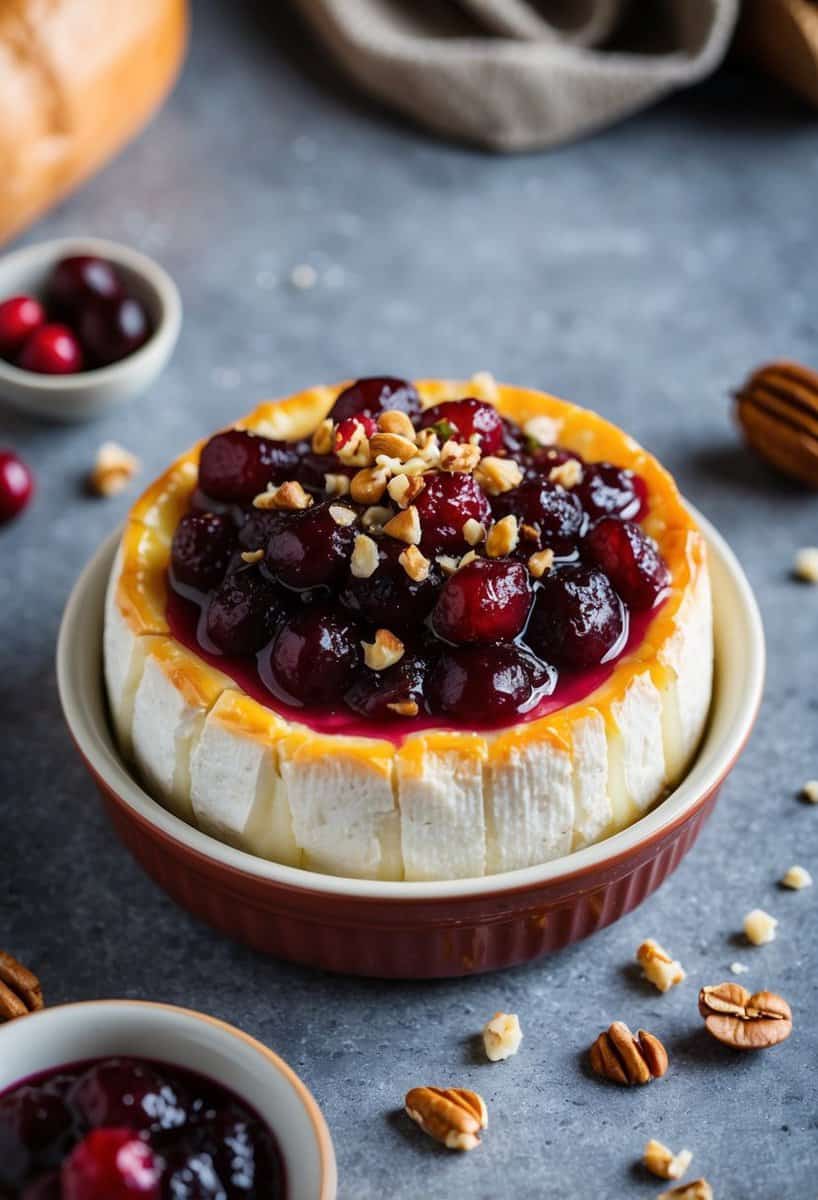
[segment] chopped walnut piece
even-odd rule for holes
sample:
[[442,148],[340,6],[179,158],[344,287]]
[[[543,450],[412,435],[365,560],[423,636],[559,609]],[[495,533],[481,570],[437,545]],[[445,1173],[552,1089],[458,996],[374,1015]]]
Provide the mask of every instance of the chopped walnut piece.
[[445,575],[450,576],[454,574],[458,569],[460,564],[458,558],[448,555],[437,555],[436,561]]
[[336,438],[335,452],[338,458],[344,465],[365,467],[370,464],[372,457],[369,440],[364,427],[361,423],[353,418],[355,422],[353,431],[344,443],[339,445],[337,431]]
[[489,557],[499,557],[509,554],[516,548],[519,539],[517,519],[514,515],[509,514],[493,525],[488,534],[486,541],[486,552]]
[[755,945],[764,945],[775,939],[778,920],[763,910],[756,909],[747,913],[743,922],[743,929],[748,941]]
[[458,570],[472,562],[477,560],[478,556],[474,550],[468,550],[459,560],[457,566]]
[[559,485],[566,489],[573,488],[582,481],[583,475],[582,465],[575,459],[568,459],[567,461],[551,469],[548,476],[549,481]]
[[404,644],[393,633],[385,629],[377,629],[373,643],[362,642],[365,663],[368,668],[375,671],[382,671],[392,666],[402,658],[404,653]]
[[818,780],[809,780],[802,786],[802,796],[807,802],[818,805]]
[[656,1200],[713,1200],[713,1190],[705,1178],[699,1178],[671,1189],[660,1194]]
[[484,491],[490,495],[498,495],[512,489],[521,483],[523,476],[521,468],[514,460],[491,456],[482,458],[474,471],[474,478]]
[[797,865],[793,865],[786,872],[780,881],[782,886],[793,890],[799,890],[813,885],[813,879],[810,873],[804,867]]
[[389,410],[380,414],[377,420],[378,429],[382,432],[398,435],[414,443],[417,435],[411,420],[407,413],[397,410]]
[[356,537],[350,561],[350,572],[356,578],[370,578],[377,568],[379,561],[378,549],[376,543],[367,534],[360,534]]
[[794,569],[795,574],[800,580],[813,584],[818,584],[818,547],[806,547],[799,550],[795,558]]
[[369,505],[377,503],[381,498],[386,490],[388,479],[388,472],[381,467],[369,467],[357,472],[352,478],[350,485],[350,493],[355,501]]
[[400,716],[411,718],[417,716],[419,712],[419,705],[413,700],[400,701],[387,703],[386,707]]
[[355,523],[357,518],[357,514],[355,510],[342,505],[329,505],[329,513],[335,524],[344,527],[348,527]]
[[307,509],[313,505],[313,497],[305,491],[299,481],[287,481],[276,487],[268,484],[268,490],[256,496],[253,501],[254,507],[263,510],[282,510],[295,511]]
[[681,1178],[689,1166],[692,1159],[692,1153],[685,1149],[674,1155],[670,1149],[655,1139],[650,1139],[645,1146],[643,1154],[643,1164],[651,1173],[658,1177],[669,1180],[676,1180]]
[[554,560],[554,554],[551,549],[547,548],[531,555],[528,560],[528,567],[532,576],[537,579],[542,578],[552,567]]
[[530,541],[538,541],[540,536],[540,529],[535,525],[527,523],[522,523],[520,529],[520,534],[523,539]]
[[418,511],[415,505],[411,505],[397,514],[384,525],[384,532],[388,535],[404,542],[408,545],[419,545],[421,538],[421,526]]
[[686,976],[679,962],[675,960],[657,943],[653,939],[648,939],[639,946],[636,955],[637,962],[641,965],[644,975],[657,989],[663,993],[684,980]]
[[372,455],[378,460],[383,455],[402,463],[412,458],[416,452],[414,441],[397,434],[385,432],[375,433],[369,443]]
[[485,1026],[483,1030],[483,1040],[485,1052],[488,1059],[493,1062],[505,1060],[517,1053],[522,1040],[523,1035],[517,1015],[498,1012]]
[[439,459],[440,453],[440,444],[438,436],[435,430],[431,426],[419,431],[417,435],[417,452],[420,457],[425,460],[427,466],[432,464],[436,465]]
[[330,496],[340,496],[349,494],[350,490],[350,478],[344,474],[338,474],[328,473],[324,475],[324,485],[326,493]]
[[393,514],[393,510],[389,507],[382,505],[374,505],[367,508],[362,515],[362,523],[365,529],[369,530],[372,529],[382,530],[385,523],[390,519]]
[[523,432],[530,438],[541,445],[553,445],[557,442],[562,422],[546,416],[542,415],[533,417],[526,421],[523,426]]
[[398,562],[413,581],[420,583],[427,579],[430,567],[430,563],[415,545],[410,545],[399,555]]
[[440,468],[444,471],[449,472],[470,473],[475,470],[480,461],[481,454],[479,446],[468,443],[461,443],[450,439],[444,443],[440,451]]
[[139,459],[117,443],[108,440],[99,447],[89,478],[90,489],[97,495],[108,497],[115,495],[124,490],[140,468]]
[[401,469],[402,473],[415,477],[420,476],[432,468],[434,464],[430,464],[427,460],[419,456],[415,456],[402,464]]
[[243,561],[248,564],[254,564],[259,562],[264,559],[265,553],[263,549],[256,549],[258,550],[246,551],[242,551],[240,556]]
[[387,489],[391,499],[402,508],[408,507],[425,487],[425,482],[421,474],[411,476],[404,473],[399,473],[390,480]]
[[329,418],[325,418],[317,427],[313,434],[311,441],[311,449],[315,454],[324,455],[331,453],[334,449],[335,445],[335,431],[333,421]]
[[484,525],[473,518],[469,518],[464,524],[462,528],[463,537],[470,546],[474,547],[484,540],[486,536],[486,530]]

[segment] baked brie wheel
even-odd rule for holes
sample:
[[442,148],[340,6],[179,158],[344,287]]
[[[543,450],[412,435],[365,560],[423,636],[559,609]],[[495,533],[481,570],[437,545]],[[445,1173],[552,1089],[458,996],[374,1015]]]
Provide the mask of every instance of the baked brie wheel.
[[711,599],[704,540],[668,473],[631,438],[599,416],[548,395],[476,376],[469,381],[366,379],[338,387],[319,387],[267,404],[177,459],[132,507],[112,571],[106,601],[104,660],[110,710],[119,746],[154,798],[209,835],[256,855],[311,871],[382,880],[442,880],[486,875],[547,862],[623,829],[666,796],[688,769],[702,735],[711,698],[713,657]]

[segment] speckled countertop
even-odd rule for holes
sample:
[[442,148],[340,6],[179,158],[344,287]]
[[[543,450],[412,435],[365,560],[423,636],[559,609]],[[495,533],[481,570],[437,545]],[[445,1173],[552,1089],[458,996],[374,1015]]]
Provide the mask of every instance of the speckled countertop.
[[[784,893],[775,882],[794,861],[818,872],[818,810],[797,800],[799,785],[818,772],[818,594],[788,577],[795,549],[818,540],[818,501],[776,481],[740,449],[729,420],[728,392],[759,360],[782,355],[818,363],[818,277],[815,266],[818,131],[806,112],[742,79],[722,79],[596,138],[556,153],[501,159],[442,144],[369,109],[334,80],[294,26],[254,5],[201,1],[185,77],[159,119],[118,160],[26,237],[88,232],[130,242],[161,259],[180,283],[187,316],[177,354],[149,397],[95,424],[65,429],[35,425],[0,410],[0,438],[30,459],[41,485],[35,507],[0,535],[0,943],[40,972],[50,1002],[104,996],[148,997],[197,1007],[231,1020],[271,1045],[301,1073],[324,1108],[335,1142],[345,1199],[651,1197],[662,1189],[635,1165],[648,1136],[690,1149],[721,1200],[815,1200],[817,1165],[818,890]],[[478,369],[573,398],[626,426],[670,467],[688,496],[727,536],[746,568],[764,612],[770,660],[765,702],[756,731],[697,846],[658,894],[613,928],[547,961],[499,975],[452,982],[392,984],[331,977],[268,960],[215,936],[181,912],[143,876],[110,831],[62,724],[52,654],[62,605],[81,566],[131,501],[86,498],[81,483],[99,441],[113,437],[141,456],[147,480],[189,443],[267,396],[358,373],[467,375]],[[751,968],[741,981],[782,991],[795,1008],[797,1033],[776,1051],[734,1060],[700,1034],[696,985],[724,978],[736,958]],[[471,1156],[446,1155],[397,1113],[407,1087],[436,1080],[476,1087],[491,1106],[491,1129]],[[618,1016],[662,1035],[673,1066],[663,1082],[633,1092],[604,1086],[589,1076],[580,1056],[602,1027]],[[689,981],[663,997],[639,980],[631,959],[643,935],[663,941],[688,969]],[[520,1055],[491,1066],[475,1053],[474,1035],[497,1008],[519,1012],[526,1035]],[[740,936],[743,913],[757,905],[781,919],[777,941],[754,950]],[[299,291],[289,277],[299,263],[315,268],[315,286]]]

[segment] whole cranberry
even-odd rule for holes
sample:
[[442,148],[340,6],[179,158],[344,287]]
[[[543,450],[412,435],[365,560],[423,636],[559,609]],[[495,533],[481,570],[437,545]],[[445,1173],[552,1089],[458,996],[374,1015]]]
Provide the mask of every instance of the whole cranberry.
[[409,715],[395,710],[394,706],[414,702],[418,707],[418,711],[423,711],[423,699],[424,683],[429,667],[428,659],[419,654],[405,654],[399,662],[383,671],[376,672],[364,667],[345,697],[346,704],[357,714],[369,720],[396,720]]
[[420,411],[420,401],[417,391],[411,383],[394,377],[369,377],[360,379],[345,389],[339,394],[329,415],[337,425],[346,418],[364,415],[376,418],[381,411],[396,410],[414,414]]
[[432,614],[432,625],[437,636],[453,643],[485,643],[513,640],[525,626],[531,606],[533,592],[526,566],[517,561],[482,559],[478,558],[464,566],[448,579],[442,589]]
[[530,651],[517,645],[501,644],[490,646],[475,646],[446,649],[432,670],[426,685],[427,698],[434,712],[478,724],[489,724],[509,719],[528,711],[553,690],[556,683],[556,673],[552,667],[536,658]]
[[539,656],[558,665],[573,669],[589,668],[606,660],[619,646],[625,630],[625,620],[621,602],[606,575],[600,571],[581,565],[569,565],[549,573],[542,579],[526,634],[526,640]]
[[413,630],[425,620],[434,605],[442,576],[439,566],[432,559],[426,578],[419,581],[412,580],[399,560],[407,547],[390,537],[375,538],[378,551],[378,566],[370,576],[363,578],[348,573],[339,598],[342,605],[366,623],[387,628],[399,634]]
[[218,585],[226,573],[236,546],[236,530],[229,518],[224,515],[209,513],[187,513],[180,521],[174,534],[171,546],[171,581],[174,587],[179,585],[205,592]]
[[92,1131],[76,1147],[62,1165],[61,1178],[63,1200],[133,1200],[136,1196],[146,1200],[160,1200],[161,1166],[150,1147],[130,1128],[100,1128]]
[[19,1088],[0,1099],[0,1187],[20,1187],[34,1169],[44,1170],[58,1165],[71,1144],[74,1127],[73,1119],[58,1088],[48,1085],[33,1084]]
[[593,522],[604,516],[617,516],[624,520],[640,520],[647,510],[647,486],[643,478],[629,469],[620,468],[608,462],[597,462],[585,466],[582,480],[574,490],[581,500],[587,514]]
[[44,307],[34,298],[24,295],[18,295],[10,298],[0,303],[0,356],[11,359],[16,355],[29,335],[47,321]]
[[17,357],[17,365],[23,369],[42,374],[70,374],[82,371],[85,365],[82,347],[73,331],[65,325],[57,324],[44,324],[35,330],[24,343]]
[[254,654],[269,642],[287,614],[287,608],[278,589],[262,578],[255,567],[247,567],[227,576],[209,600],[206,615],[206,631],[210,640],[225,654],[239,656]]
[[142,347],[152,334],[152,326],[144,305],[134,297],[128,295],[108,300],[91,302],[82,308],[77,318],[77,327],[80,338],[92,362],[98,366],[105,366],[119,361]]
[[464,551],[469,547],[462,532],[464,524],[471,518],[484,525],[490,518],[491,510],[487,497],[473,478],[464,472],[444,473],[429,472],[424,476],[425,486],[414,501],[422,526],[422,550],[432,552]]
[[5,523],[20,513],[27,505],[32,497],[34,490],[33,476],[29,468],[17,455],[10,451],[0,451],[0,524]]
[[653,607],[663,595],[670,583],[670,573],[655,544],[636,524],[613,517],[606,517],[595,524],[583,540],[582,551],[584,557],[605,572],[624,601],[635,611],[644,611]]
[[242,430],[232,429],[214,436],[206,444],[201,453],[199,467],[199,486],[209,496],[221,501],[232,502],[249,502],[266,489],[268,483],[279,484],[292,478],[299,457],[299,444],[274,440]]
[[425,410],[420,421],[422,428],[437,426],[441,442],[451,438],[459,442],[467,442],[475,435],[479,436],[479,444],[483,455],[494,455],[502,448],[504,437],[503,419],[491,404],[470,397],[463,399],[443,402]]
[[122,283],[113,265],[105,259],[90,255],[75,255],[61,259],[54,268],[47,286],[48,304],[65,317],[76,318],[81,310],[90,302],[119,299],[123,293]]
[[132,1135],[135,1130],[164,1130],[175,1129],[185,1124],[187,1115],[174,1089],[151,1065],[136,1060],[111,1058],[96,1063],[77,1079],[69,1093],[69,1102],[81,1116],[86,1125],[95,1128],[128,1125]]
[[354,524],[339,524],[335,515],[346,514],[357,519],[355,510],[344,504],[326,502],[301,511],[289,514],[287,520],[279,524],[268,540],[264,562],[264,570],[272,579],[296,590],[304,590],[329,585],[344,573],[351,556],[357,530]]
[[[537,545],[542,548],[551,548],[558,557],[569,556],[575,552],[585,521],[582,505],[576,495],[540,476],[532,476],[527,478],[518,486],[494,498],[492,506],[495,517],[500,518],[513,513],[525,524],[538,531]],[[535,545],[533,540],[526,545]]]
[[262,679],[275,692],[283,693],[286,700],[297,705],[328,704],[341,698],[351,685],[361,660],[361,632],[353,623],[320,606],[310,606],[297,613],[284,623],[273,642],[268,663],[259,662]]

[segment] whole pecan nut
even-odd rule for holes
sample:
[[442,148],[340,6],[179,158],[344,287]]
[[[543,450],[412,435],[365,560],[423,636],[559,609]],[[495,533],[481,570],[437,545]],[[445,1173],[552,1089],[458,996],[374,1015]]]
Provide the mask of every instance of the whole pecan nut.
[[590,1050],[590,1066],[595,1073],[612,1081],[625,1086],[645,1084],[664,1075],[668,1066],[668,1058],[664,1046],[658,1038],[644,1030],[638,1030],[635,1037],[624,1022],[616,1021],[596,1039]]
[[429,1087],[424,1086],[411,1089],[405,1097],[405,1110],[410,1118],[417,1123],[424,1132],[451,1150],[471,1150],[480,1144],[479,1132],[487,1127],[488,1120],[486,1107],[481,1095],[466,1089]]
[[774,993],[763,991],[751,994],[742,986],[734,982],[725,982],[717,985],[703,987],[699,994],[699,1009],[709,1033],[721,1042],[736,1049],[749,1050],[766,1048],[786,1040],[792,1031],[792,1014],[789,1006],[783,998]]
[[736,394],[736,417],[748,444],[771,465],[810,487],[818,489],[818,373],[795,362],[780,361],[763,365],[754,372]]
[[6,952],[0,951],[0,1023],[20,1017],[43,1008],[44,1004],[40,983],[36,976]]

